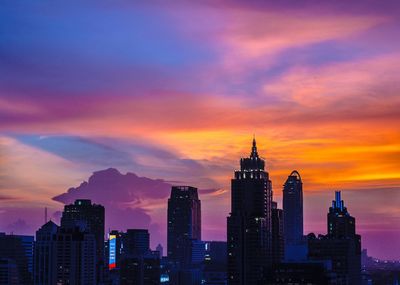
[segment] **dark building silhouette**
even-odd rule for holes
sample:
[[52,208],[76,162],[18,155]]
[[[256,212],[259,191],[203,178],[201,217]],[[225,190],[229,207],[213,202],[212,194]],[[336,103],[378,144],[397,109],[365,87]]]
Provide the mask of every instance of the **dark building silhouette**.
[[172,186],[171,195],[168,201],[168,230],[167,243],[168,257],[170,261],[177,262],[183,264],[185,260],[185,252],[187,252],[186,246],[190,246],[191,240],[201,240],[201,203],[198,197],[197,188],[186,186]]
[[0,257],[2,261],[1,278],[5,280],[9,279],[14,282],[16,279],[18,284],[24,285],[25,284],[32,284],[32,259],[33,241],[33,237],[29,236],[9,235],[4,233],[0,233]]
[[34,274],[35,284],[72,284],[76,285],[81,284],[96,284],[96,243],[95,236],[90,233],[82,231],[78,227],[72,228],[59,227],[50,221],[44,225],[36,232],[35,255],[35,262]]
[[340,192],[336,192],[334,200],[327,216],[328,224],[328,234],[325,236],[320,235],[317,239],[314,235],[310,234],[308,239],[309,257],[312,260],[330,260],[332,263],[332,271],[336,276],[336,284],[341,285],[357,285],[361,284],[361,237],[355,233],[355,218],[350,215],[347,210],[341,197]]
[[109,239],[107,243],[108,253],[109,277],[112,284],[124,284],[147,285],[159,284],[161,272],[160,265],[160,257],[158,251],[152,251],[150,248],[150,235],[147,229],[128,229],[127,232],[111,231],[109,234]]
[[19,275],[17,265],[14,259],[4,258],[6,257],[0,257],[0,285],[18,285],[20,284],[19,279]]
[[271,250],[272,256],[272,263],[276,264],[282,262],[284,258],[284,223],[283,210],[277,208],[277,204],[276,202],[272,202],[272,211],[271,216],[272,222],[271,220],[272,226],[272,246]]
[[57,265],[56,256],[56,237],[58,230],[59,226],[53,222],[49,221],[40,228],[36,233],[36,239],[34,249],[34,285],[47,285],[56,284],[56,270],[57,272],[56,263]]
[[124,235],[123,233],[123,238],[124,252],[128,254],[137,255],[143,255],[149,252],[150,250],[150,235],[147,229],[128,229],[126,233]]
[[249,158],[242,158],[240,161],[240,170],[234,172],[234,177],[231,181],[231,212],[227,220],[228,267],[228,284],[233,285],[254,285],[261,278],[262,268],[272,262],[271,249],[271,233],[272,187],[268,172],[265,171],[265,161],[259,157],[257,150],[255,138],[253,144],[251,153]]
[[160,277],[161,273],[160,268],[160,260],[158,254],[152,253],[148,253],[144,255],[129,255],[125,256],[121,261],[120,270],[120,285],[156,285],[160,284]]
[[64,211],[61,218],[61,227],[66,228],[73,228],[78,227],[82,230],[88,233],[92,233],[94,235],[96,244],[96,272],[97,276],[96,279],[98,283],[103,281],[104,259],[105,214],[105,210],[102,205],[92,204],[91,200],[77,200],[72,204],[64,206]]
[[227,269],[226,271],[227,263],[227,258],[226,260],[227,252],[227,243],[224,241],[205,241],[205,253],[203,273],[203,284],[210,285],[227,285]]
[[304,240],[303,235],[303,193],[301,176],[295,169],[288,177],[283,187],[283,204],[284,226],[285,260],[296,260],[301,259],[302,245]]
[[279,264],[274,264],[267,269],[261,281],[256,284],[261,285],[276,285],[280,284],[285,285],[291,284],[302,285],[329,285],[330,283],[329,274],[322,263],[281,263]]

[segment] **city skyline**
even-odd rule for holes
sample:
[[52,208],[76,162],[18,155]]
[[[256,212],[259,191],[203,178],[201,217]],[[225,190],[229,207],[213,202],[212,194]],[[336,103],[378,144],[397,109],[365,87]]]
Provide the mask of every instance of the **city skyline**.
[[[57,222],[64,204],[72,203],[76,194],[100,204],[107,203],[109,227],[124,230],[121,226],[148,228],[155,240],[153,246],[161,242],[166,249],[166,201],[171,185],[191,185],[198,188],[202,204],[202,235],[205,240],[224,240],[230,204],[230,181],[233,171],[239,168],[237,158],[247,156],[253,132],[256,136],[260,155],[265,160],[278,206],[282,208],[282,187],[291,171],[298,170],[302,177],[304,206],[304,232],[326,233],[325,211],[330,205],[332,191],[341,190],[357,222],[357,231],[362,237],[362,244],[372,256],[387,259],[400,259],[400,175],[399,92],[400,4],[396,1],[352,1],[345,4],[314,1],[300,1],[296,4],[263,2],[179,1],[168,5],[151,1],[144,3],[74,3],[73,7],[66,3],[1,3],[0,15],[2,47],[0,51],[0,169],[0,231],[31,235],[43,224],[44,208],[48,208],[48,216]],[[117,184],[109,183],[119,192],[112,195],[104,188],[97,187],[105,177],[112,177]]]

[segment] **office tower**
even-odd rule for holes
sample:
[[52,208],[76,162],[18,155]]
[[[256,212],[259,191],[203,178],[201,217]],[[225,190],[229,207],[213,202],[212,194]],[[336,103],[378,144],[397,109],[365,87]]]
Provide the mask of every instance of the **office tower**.
[[97,257],[96,266],[97,282],[101,282],[103,278],[104,262],[104,239],[105,229],[104,231],[105,223],[105,211],[103,205],[92,204],[90,200],[76,200],[74,204],[66,205],[63,212],[61,220],[61,227],[66,228],[74,228],[78,226],[82,230],[86,232],[91,233],[95,236],[96,246],[96,259]]
[[168,201],[168,232],[167,243],[168,257],[171,261],[183,264],[185,257],[186,246],[190,245],[190,240],[201,240],[201,203],[198,197],[197,188],[186,186],[173,186],[171,190],[171,195]]
[[341,192],[336,190],[335,195],[335,199],[332,203],[332,207],[329,208],[329,212],[327,216],[328,220],[328,236],[332,238],[354,238],[356,234],[355,231],[355,218],[351,216],[348,212],[346,207],[344,206],[344,202],[341,198]]
[[328,226],[328,234],[324,236],[315,237],[315,235],[309,235],[308,243],[309,251],[309,258],[312,260],[330,260],[332,264],[332,271],[336,276],[336,284],[345,285],[357,285],[361,284],[361,237],[355,233],[355,218],[350,215],[341,199],[340,192],[335,192],[335,199],[332,203],[327,216]]
[[34,284],[42,285],[53,284],[96,284],[96,240],[93,234],[82,231],[77,227],[73,228],[67,228],[59,227],[50,220],[36,232],[36,238],[34,260]]
[[123,240],[124,252],[128,254],[137,255],[143,255],[150,251],[150,237],[149,233],[147,229],[128,229],[126,233],[124,234],[123,235]]
[[283,201],[284,223],[284,235],[285,245],[296,245],[300,243],[303,239],[303,198],[302,181],[299,173],[295,169],[288,177],[284,185],[283,190]]
[[2,258],[4,266],[3,269],[5,273],[6,267],[9,271],[6,274],[9,276],[15,276],[15,267],[17,275],[18,284],[32,284],[32,274],[31,270],[32,260],[32,249],[33,237],[25,236],[12,235],[8,235],[4,233],[0,233],[0,258]]
[[47,285],[56,284],[56,263],[56,242],[55,237],[58,231],[58,227],[53,221],[49,221],[40,228],[36,233],[36,239],[34,249],[34,285]]
[[235,171],[234,177],[231,181],[231,211],[230,215],[227,219],[228,267],[228,284],[233,285],[250,285],[255,284],[261,278],[262,268],[266,265],[272,262],[271,251],[271,228],[272,188],[268,172],[265,171],[265,161],[259,157],[255,139],[253,139],[253,143],[252,150],[249,157],[240,159],[240,170]]
[[272,244],[271,248],[272,256],[272,263],[276,264],[282,262],[284,258],[284,229],[283,210],[277,208],[277,204],[276,202],[272,202],[272,211],[271,216],[272,222]]

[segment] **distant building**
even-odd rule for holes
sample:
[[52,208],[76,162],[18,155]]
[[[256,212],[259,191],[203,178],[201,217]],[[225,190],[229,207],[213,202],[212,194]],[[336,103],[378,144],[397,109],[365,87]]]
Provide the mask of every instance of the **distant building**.
[[160,260],[163,256],[163,248],[161,244],[158,244],[156,248],[156,252],[157,250],[159,252]]
[[143,255],[149,252],[150,248],[150,235],[147,229],[128,229],[126,233],[124,234],[123,235],[123,244],[124,252],[128,254],[137,255]]
[[279,263],[283,261],[284,259],[284,217],[283,210],[277,208],[277,204],[276,202],[272,202],[272,211],[271,215],[272,222],[271,220],[272,226],[272,244],[271,249],[272,259],[272,263]]
[[[2,275],[7,276],[13,280],[18,279],[18,284],[32,284],[32,278],[33,238],[32,236],[8,235],[4,233],[0,233],[0,257],[2,260]],[[15,276],[15,268],[17,276]],[[10,270],[7,273],[6,270]]]
[[93,234],[82,231],[78,227],[70,228],[59,227],[50,221],[36,231],[35,258],[34,279],[34,284],[42,285],[49,284],[96,284],[96,240]]
[[94,235],[96,244],[96,279],[98,283],[103,281],[103,270],[105,270],[104,253],[105,218],[105,210],[102,205],[92,204],[91,200],[80,199],[75,201],[74,204],[66,205],[62,214],[61,221],[61,228],[72,228],[79,227],[80,231],[84,231],[88,233],[92,233]]
[[325,236],[319,236],[317,239],[314,235],[309,235],[308,243],[309,253],[309,258],[312,260],[330,260],[332,263],[332,272],[337,276],[336,284],[345,285],[361,285],[361,237],[356,234],[355,225],[355,218],[349,214],[341,198],[340,192],[335,192],[335,200],[334,200],[327,216],[328,224],[328,234]]
[[49,221],[40,228],[36,233],[36,239],[34,249],[34,285],[46,285],[57,284],[56,278],[57,274],[57,257],[56,253],[57,247],[57,243],[56,236],[58,232],[59,226],[53,222]]
[[265,161],[259,157],[255,139],[253,139],[252,150],[249,157],[240,159],[240,170],[235,171],[234,177],[231,181],[231,212],[227,220],[228,265],[228,284],[233,285],[244,285],[255,284],[261,277],[263,267],[272,263],[271,244],[271,235],[272,187],[268,172],[265,171]]
[[303,235],[303,186],[300,174],[295,169],[288,177],[283,187],[283,203],[284,237],[285,259],[287,261],[298,261],[306,259],[306,247]]
[[197,188],[186,186],[172,186],[171,195],[168,201],[168,232],[167,241],[168,257],[170,261],[176,262],[182,265],[185,261],[185,253],[188,250],[184,247],[191,246],[191,240],[201,240],[201,203],[198,197]]

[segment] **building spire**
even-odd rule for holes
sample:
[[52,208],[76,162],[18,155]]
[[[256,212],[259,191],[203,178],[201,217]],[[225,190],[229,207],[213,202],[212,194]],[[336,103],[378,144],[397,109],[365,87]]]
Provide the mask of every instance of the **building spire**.
[[258,158],[258,155],[256,143],[255,135],[253,135],[252,150],[250,157],[253,158]]

